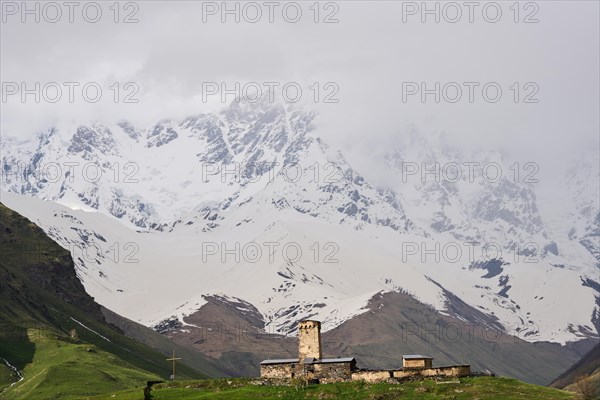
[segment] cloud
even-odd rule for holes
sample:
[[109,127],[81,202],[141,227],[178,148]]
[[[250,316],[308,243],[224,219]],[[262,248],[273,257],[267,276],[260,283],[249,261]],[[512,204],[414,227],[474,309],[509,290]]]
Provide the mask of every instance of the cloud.
[[[8,19],[1,27],[2,82],[58,82],[97,82],[104,92],[99,103],[88,103],[78,91],[74,102],[21,101],[17,95],[2,103],[2,134],[26,137],[61,120],[128,119],[145,126],[165,117],[178,117],[223,107],[217,95],[203,102],[201,90],[206,82],[279,83],[297,82],[303,89],[303,100],[320,113],[319,135],[350,153],[360,154],[366,143],[372,147],[385,147],[409,125],[419,126],[421,131],[443,130],[456,145],[504,149],[521,158],[540,158],[552,166],[554,161],[583,148],[597,146],[599,131],[599,52],[598,3],[539,2],[536,9],[520,6],[517,24],[509,3],[500,3],[502,18],[496,23],[487,22],[482,13],[485,3],[473,11],[474,23],[468,23],[468,10],[462,5],[460,22],[450,23],[454,10],[442,3],[429,2],[429,7],[440,7],[440,23],[435,23],[433,14],[425,14],[426,22],[421,23],[421,13],[407,15],[407,6],[420,6],[421,2],[320,2],[318,16],[308,3],[300,3],[303,15],[298,23],[287,22],[281,10],[289,3],[279,3],[273,14],[274,23],[269,23],[267,8],[257,1],[263,19],[251,24],[252,8],[235,23],[233,14],[224,14],[225,23],[221,23],[221,13],[206,15],[206,5],[221,7],[222,2],[132,2],[139,8],[119,9],[120,22],[134,10],[139,23],[116,23],[109,3],[102,3],[102,20],[91,24],[75,11],[73,24],[63,19],[55,23],[20,22],[19,15],[2,15]],[[430,88],[447,88],[438,104],[431,93],[423,104],[418,93],[403,100],[407,81]],[[502,89],[502,99],[495,103],[483,99],[482,87],[493,83]],[[139,103],[123,103],[123,97],[132,92],[123,88],[125,82],[133,82],[139,88],[134,97]],[[324,103],[327,82],[336,84],[335,103]],[[474,101],[468,101],[468,88],[464,82],[477,82]],[[443,97],[454,97],[457,86],[462,90],[461,100],[453,104]],[[119,102],[114,103],[114,82],[119,83]],[[245,3],[228,2],[228,7],[238,7],[242,13]],[[522,23],[531,14],[539,23]],[[323,23],[325,18],[338,19],[338,23]],[[538,103],[523,103],[529,95]],[[319,91],[319,101],[314,102],[315,86]]]

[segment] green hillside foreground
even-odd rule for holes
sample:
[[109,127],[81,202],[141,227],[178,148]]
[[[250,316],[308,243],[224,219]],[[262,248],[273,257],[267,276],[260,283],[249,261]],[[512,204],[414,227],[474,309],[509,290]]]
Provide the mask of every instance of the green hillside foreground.
[[15,399],[68,399],[79,398],[83,395],[93,395],[104,393],[108,390],[121,390],[151,380],[159,380],[160,376],[142,370],[94,345],[65,337],[61,337],[49,332],[44,332],[31,329],[28,332],[31,342],[35,344],[35,352],[32,362],[27,365],[22,372],[26,378],[3,390],[0,394],[0,398],[8,400]]
[[[171,372],[171,366],[166,360],[169,354],[168,343],[160,343],[160,351],[126,336],[122,330],[106,321],[101,308],[86,292],[78,277],[69,251],[61,247],[30,221],[0,204],[0,400],[66,399],[79,398],[84,395],[95,395],[142,385],[148,380],[167,379]],[[205,378],[213,369],[209,361],[200,354],[194,360],[195,369],[181,363],[178,367],[178,375],[186,379],[198,379]],[[7,364],[17,369],[24,379],[19,382],[17,374]]]
[[[473,377],[441,383],[431,380],[419,381],[391,384],[386,383],[370,384],[359,382],[312,385],[305,387],[298,385],[281,386],[273,385],[264,385],[260,379],[226,379],[172,382],[155,385],[151,393],[154,400],[180,400],[225,399],[229,400],[256,399],[266,400],[273,399],[342,399],[355,400],[364,399],[375,400],[408,399],[428,400],[432,399],[481,400],[514,400],[518,399],[537,400],[550,400],[577,399],[574,394],[560,390],[528,384],[514,379],[485,377]],[[144,398],[142,388],[138,388],[94,397],[81,398],[92,400],[135,400]]]
[[579,394],[582,400],[593,399],[600,399],[600,343],[599,343],[570,368],[558,377],[550,386],[573,391]]

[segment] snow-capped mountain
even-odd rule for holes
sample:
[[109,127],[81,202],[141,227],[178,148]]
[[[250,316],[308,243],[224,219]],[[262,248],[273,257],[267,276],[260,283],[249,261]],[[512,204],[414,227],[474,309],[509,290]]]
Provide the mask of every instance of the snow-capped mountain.
[[[256,307],[270,330],[286,333],[302,318],[319,318],[332,328],[362,312],[370,298],[383,291],[404,291],[443,313],[469,318],[451,305],[457,298],[480,310],[485,320],[471,322],[496,325],[529,341],[545,340],[563,342],[598,336],[600,306],[598,189],[592,182],[598,177],[597,163],[585,160],[566,177],[564,215],[543,213],[533,180],[517,179],[507,173],[515,163],[498,153],[467,154],[413,134],[402,147],[390,150],[385,158],[390,176],[398,183],[376,188],[346,161],[345,157],[320,139],[315,114],[300,108],[263,101],[256,104],[236,101],[219,113],[194,115],[181,121],[162,120],[144,129],[127,122],[54,127],[30,140],[2,139],[2,202],[40,224],[52,238],[73,251],[79,275],[89,293],[112,310],[150,326],[164,326],[169,321],[182,321],[205,303],[205,296],[217,295]],[[423,162],[428,169],[437,162],[446,172],[420,175]],[[479,164],[467,175],[464,160],[477,160]],[[463,161],[461,174],[456,177],[456,161]],[[498,178],[493,167],[505,173]]]
[[124,120],[111,127],[100,124],[49,130],[30,142],[3,141],[3,189],[109,214],[140,229],[171,230],[176,225],[199,219],[208,219],[204,226],[196,225],[198,229],[210,230],[218,226],[224,210],[242,203],[256,203],[252,196],[261,191],[261,201],[272,203],[279,208],[289,207],[337,223],[348,219],[389,226],[402,232],[414,229],[393,193],[380,194],[348,165],[341,154],[330,150],[316,137],[309,135],[315,114],[266,103],[235,103],[220,114],[199,114],[179,122],[163,120],[147,129],[139,130]]

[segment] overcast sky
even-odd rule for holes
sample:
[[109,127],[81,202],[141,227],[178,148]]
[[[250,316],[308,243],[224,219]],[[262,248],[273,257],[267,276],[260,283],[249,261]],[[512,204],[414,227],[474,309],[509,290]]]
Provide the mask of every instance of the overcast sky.
[[[328,141],[352,153],[352,146],[373,151],[390,145],[410,125],[424,131],[443,130],[454,143],[509,150],[518,159],[542,158],[548,163],[586,148],[597,148],[599,132],[599,3],[595,1],[556,1],[520,2],[518,17],[512,2],[498,2],[482,11],[488,2],[478,2],[473,11],[474,22],[469,22],[469,8],[458,2],[462,16],[456,24],[446,21],[457,17],[457,7],[440,8],[440,23],[436,23],[432,14],[422,23],[421,2],[363,1],[320,2],[317,24],[313,2],[301,2],[301,21],[293,23],[284,20],[284,1],[274,7],[274,23],[269,22],[269,8],[259,1],[262,18],[254,24],[248,21],[256,16],[256,8],[240,9],[240,23],[236,23],[232,14],[222,23],[219,2],[181,1],[142,1],[120,6],[119,23],[114,22],[113,2],[101,2],[102,16],[97,24],[84,21],[82,4],[73,12],[74,23],[68,22],[68,8],[61,6],[62,16],[55,24],[44,20],[55,18],[55,9],[40,10],[39,24],[28,14],[23,24],[20,2],[2,2],[1,77],[5,90],[8,81],[18,83],[79,82],[72,105],[67,100],[67,87],[58,103],[35,102],[30,95],[23,104],[18,93],[2,99],[2,134],[26,137],[63,119],[113,121],[124,117],[143,127],[163,118],[176,118],[222,107],[218,94],[203,102],[202,89],[207,82],[258,82],[298,83],[303,90],[301,101],[320,112],[318,133]],[[456,82],[464,91],[456,104],[441,99],[438,105],[430,94],[422,104],[418,93],[403,100],[407,82],[426,83],[430,89],[437,83]],[[138,104],[122,103],[123,96],[132,91],[121,88],[119,104],[112,101],[112,83],[134,82],[139,88]],[[103,90],[101,102],[91,104],[82,99],[80,85],[96,81]],[[502,98],[495,104],[483,99],[482,86],[493,81],[502,89]],[[338,104],[324,103],[324,96],[337,88]],[[476,82],[473,102],[469,102],[466,82]],[[319,102],[315,103],[310,87],[316,82],[321,91]],[[293,20],[296,8],[288,5],[285,17]],[[497,4],[503,13],[496,24],[486,21],[496,19]],[[94,20],[95,8],[88,7],[86,17]],[[519,103],[514,103],[515,81],[519,88]],[[121,22],[130,14],[138,23]],[[538,103],[523,103],[528,94]],[[539,20],[535,23],[523,23],[526,18]],[[322,23],[326,16],[337,23]],[[448,97],[456,96],[450,84]]]

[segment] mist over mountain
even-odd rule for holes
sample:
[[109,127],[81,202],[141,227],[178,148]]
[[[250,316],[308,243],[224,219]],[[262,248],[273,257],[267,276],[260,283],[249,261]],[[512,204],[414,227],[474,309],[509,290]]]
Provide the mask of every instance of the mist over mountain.
[[[457,298],[482,312],[485,322],[529,341],[566,342],[598,337],[600,307],[598,177],[597,157],[582,157],[560,180],[560,203],[537,196],[538,166],[534,163],[520,163],[495,150],[467,153],[444,141],[444,135],[426,136],[415,130],[404,136],[404,143],[373,162],[386,165],[386,184],[372,183],[346,160],[342,153],[319,138],[319,116],[306,108],[263,100],[259,102],[237,101],[219,112],[198,114],[179,120],[161,119],[151,126],[138,127],[127,121],[50,128],[29,140],[1,137],[4,202],[38,223],[54,239],[66,248],[89,250],[74,260],[85,288],[100,304],[151,327],[167,320],[181,322],[206,303],[205,297],[218,295],[244,302],[257,309],[266,327],[280,333],[292,332],[298,319],[319,318],[331,329],[364,312],[368,299],[383,291],[406,292],[443,313],[461,315],[454,306]],[[163,291],[165,283],[176,292]]]

